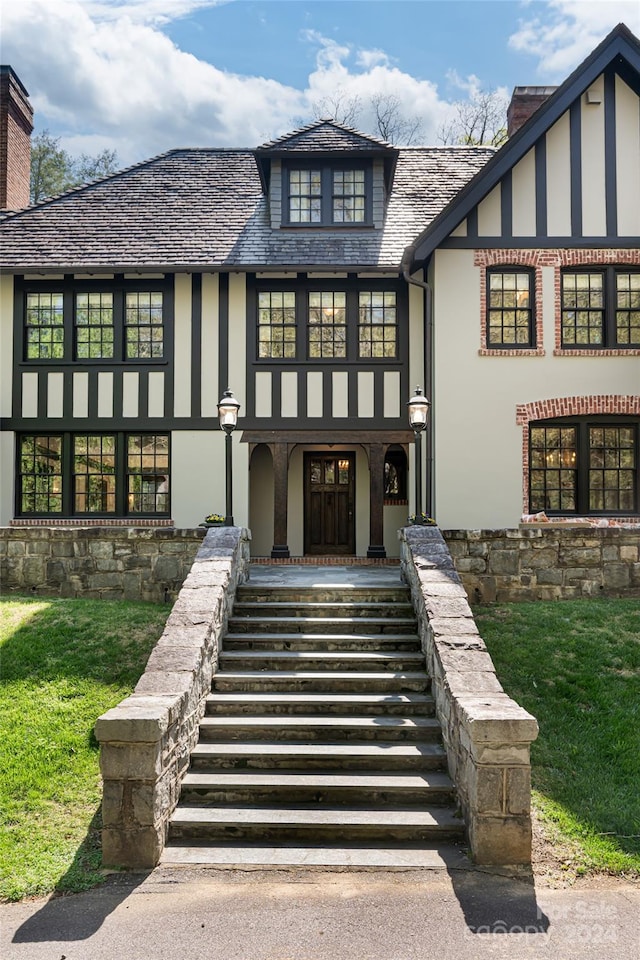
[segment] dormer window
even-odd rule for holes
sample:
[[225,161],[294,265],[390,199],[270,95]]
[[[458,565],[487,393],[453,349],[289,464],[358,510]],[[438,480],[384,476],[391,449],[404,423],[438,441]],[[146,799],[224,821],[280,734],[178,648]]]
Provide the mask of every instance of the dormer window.
[[371,166],[337,166],[316,164],[312,166],[300,166],[285,168],[285,194],[286,200],[285,221],[288,225],[305,226],[337,226],[370,225],[372,221],[371,206]]

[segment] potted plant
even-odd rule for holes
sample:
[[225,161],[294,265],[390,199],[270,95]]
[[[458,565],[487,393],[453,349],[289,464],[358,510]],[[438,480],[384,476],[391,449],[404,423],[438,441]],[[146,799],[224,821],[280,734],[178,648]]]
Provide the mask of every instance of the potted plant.
[[224,525],[225,520],[224,516],[218,513],[212,513],[205,517],[204,521],[198,525],[206,528],[220,526]]
[[435,520],[427,515],[422,511],[419,515],[414,514],[409,516],[408,519],[408,523],[412,525],[437,525]]

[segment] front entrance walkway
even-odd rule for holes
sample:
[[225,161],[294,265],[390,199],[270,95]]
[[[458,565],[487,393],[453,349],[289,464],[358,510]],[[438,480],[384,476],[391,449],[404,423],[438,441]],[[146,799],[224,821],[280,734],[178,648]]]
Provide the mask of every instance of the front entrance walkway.
[[369,564],[365,565],[339,564],[324,565],[308,564],[262,564],[250,563],[250,585],[255,586],[276,586],[299,587],[328,586],[347,589],[351,588],[373,586],[381,587],[398,586],[402,584],[399,564]]

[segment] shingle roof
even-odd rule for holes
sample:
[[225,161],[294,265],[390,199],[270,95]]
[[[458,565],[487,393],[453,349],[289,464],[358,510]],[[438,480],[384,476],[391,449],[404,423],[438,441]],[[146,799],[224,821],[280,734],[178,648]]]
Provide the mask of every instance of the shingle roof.
[[336,266],[398,269],[405,249],[495,152],[490,148],[464,147],[400,148],[393,188],[383,229],[271,229],[267,200],[263,194],[253,151],[224,149],[178,149],[0,221],[0,266],[7,270],[30,272],[43,269],[53,271],[182,268],[192,269]]
[[380,152],[397,150],[391,144],[333,120],[322,119],[309,124],[281,137],[268,142],[258,147],[256,152],[288,153],[293,152],[318,152],[355,151]]

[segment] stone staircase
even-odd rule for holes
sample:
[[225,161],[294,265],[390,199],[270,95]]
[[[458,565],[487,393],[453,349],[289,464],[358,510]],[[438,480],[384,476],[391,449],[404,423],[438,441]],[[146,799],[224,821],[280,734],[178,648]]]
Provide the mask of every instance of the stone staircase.
[[403,587],[239,587],[199,736],[171,823],[163,864],[204,863],[221,866],[336,866],[383,867],[432,866],[462,858],[458,847],[465,829],[455,812],[454,788],[446,772],[446,763],[408,590]]

